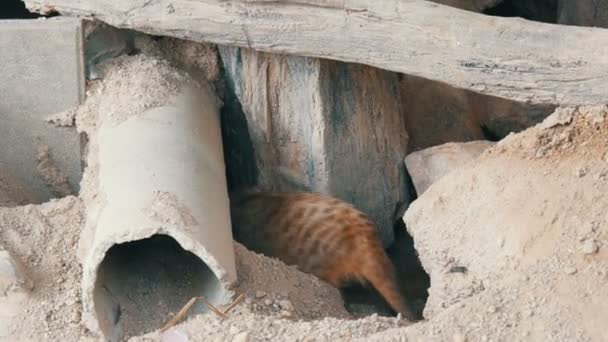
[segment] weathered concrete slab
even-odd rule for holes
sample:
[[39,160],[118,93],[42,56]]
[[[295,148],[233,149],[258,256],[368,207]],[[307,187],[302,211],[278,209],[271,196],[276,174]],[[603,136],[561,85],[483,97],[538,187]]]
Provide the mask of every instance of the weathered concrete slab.
[[493,146],[494,142],[484,141],[472,141],[464,143],[448,143],[436,146],[409,154],[405,159],[406,166],[419,197],[430,186],[451,171],[475,158],[488,148]]
[[73,127],[56,127],[46,122],[46,118],[55,113],[77,106],[84,97],[84,77],[82,31],[80,20],[69,18],[54,18],[43,20],[14,20],[0,21],[0,61],[2,80],[0,86],[0,169],[14,177],[33,196],[35,202],[42,202],[54,196],[65,195],[65,190],[78,191],[81,176],[80,137]]
[[422,0],[353,0],[322,2],[315,0],[260,1],[178,0],[123,1],[119,0],[25,0],[28,8],[41,11],[51,7],[64,14],[79,14],[92,15],[115,26],[198,41],[251,48],[261,51],[290,54],[359,63],[443,82],[462,88],[519,101],[540,104],[591,104],[608,102],[608,61],[605,57],[608,49],[608,30],[546,24],[514,18],[491,17]]
[[[257,184],[264,190],[310,190],[328,193],[352,203],[371,217],[379,227],[383,240],[387,244],[393,241],[393,221],[400,216],[404,204],[409,203],[405,183],[405,169],[402,161],[405,156],[408,137],[401,108],[398,74],[366,66],[310,58],[267,54],[248,49],[223,47],[220,51],[225,67],[228,85],[234,93],[239,105],[227,101],[226,105],[234,111],[225,113],[225,135],[243,138],[249,135],[253,148],[245,141],[238,141],[226,146],[228,169],[234,173],[229,176],[232,184]],[[240,105],[244,114],[238,115]]]

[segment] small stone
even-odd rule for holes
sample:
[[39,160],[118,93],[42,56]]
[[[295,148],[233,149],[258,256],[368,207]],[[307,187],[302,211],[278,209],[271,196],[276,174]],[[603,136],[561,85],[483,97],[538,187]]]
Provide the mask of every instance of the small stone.
[[280,300],[279,303],[280,307],[285,310],[293,310],[293,304],[288,300]]
[[466,342],[467,340],[466,336],[461,333],[455,333],[453,336],[453,342]]
[[498,246],[502,248],[503,247],[504,247],[505,242],[505,238],[503,237],[499,237],[501,238],[498,238],[497,242]]
[[265,298],[264,303],[266,306],[271,306],[273,304],[271,300],[270,299],[266,299]]
[[288,318],[292,317],[292,312],[286,310],[282,310],[279,314],[280,317],[283,318]]
[[267,294],[263,291],[256,291],[255,296],[255,297],[259,299],[264,298]]
[[80,322],[81,318],[81,312],[79,310],[75,310],[72,312],[71,321],[72,323],[76,323]]
[[578,167],[574,172],[574,175],[579,178],[580,178],[584,177],[587,173],[587,172],[586,168],[582,167]]
[[232,342],[247,342],[250,340],[249,337],[249,333],[247,332],[242,332],[232,338]]
[[495,313],[497,310],[498,309],[494,306],[490,306],[488,309],[488,312],[491,313]]
[[566,267],[564,270],[564,272],[568,275],[572,275],[576,273],[577,271],[577,269],[573,267]]
[[594,254],[598,252],[599,248],[598,244],[593,240],[584,240],[581,246],[581,250],[585,255],[589,255]]

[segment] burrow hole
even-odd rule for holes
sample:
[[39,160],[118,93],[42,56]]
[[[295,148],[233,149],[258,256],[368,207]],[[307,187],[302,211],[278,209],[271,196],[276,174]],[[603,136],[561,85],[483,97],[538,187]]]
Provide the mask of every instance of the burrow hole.
[[[119,340],[147,333],[160,328],[184,306],[192,297],[205,296],[210,302],[217,302],[224,299],[225,294],[220,282],[213,272],[202,260],[192,253],[183,249],[177,241],[170,236],[158,234],[145,239],[114,245],[107,252],[98,269],[94,292],[94,301],[95,311],[105,336]],[[209,309],[198,302],[191,312],[204,314]]]

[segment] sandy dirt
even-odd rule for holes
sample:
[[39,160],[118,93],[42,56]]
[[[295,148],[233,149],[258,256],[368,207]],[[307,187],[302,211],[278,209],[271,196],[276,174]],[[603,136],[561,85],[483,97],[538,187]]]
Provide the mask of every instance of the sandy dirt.
[[[405,320],[374,315],[354,320],[345,310],[338,291],[317,279],[275,260],[250,252],[235,242],[239,282],[235,292],[246,294],[246,299],[223,320],[213,314],[191,316],[163,334],[156,330],[134,338],[130,341],[334,341],[338,340],[389,341],[606,341],[608,336],[604,327],[608,311],[608,216],[605,209],[608,205],[608,127],[605,107],[590,107],[550,117],[541,125],[508,137],[476,159],[448,174],[428,189],[407,211],[405,219],[424,267],[431,277],[430,297],[425,310],[426,321],[412,325]],[[80,256],[87,244],[79,244],[80,235],[86,232],[85,217],[93,212],[96,167],[92,145],[79,197],[69,196],[42,204],[0,208],[0,245],[21,262],[34,285],[26,299],[18,306],[10,307],[11,320],[0,333],[0,341],[99,341],[100,337],[84,328],[81,319],[82,306],[80,290],[81,274]],[[187,79],[184,74],[171,72],[158,53],[118,58],[100,67],[102,78],[90,84],[87,103],[61,123],[75,122],[79,131],[87,133],[93,140],[100,114],[119,122],[129,115],[161,103],[174,95],[165,93],[129,94],[128,82],[163,82],[167,77],[176,80]],[[157,302],[146,309],[154,316]],[[146,51],[154,50],[154,43],[148,40]],[[158,68],[158,72],[150,76],[149,68]]]

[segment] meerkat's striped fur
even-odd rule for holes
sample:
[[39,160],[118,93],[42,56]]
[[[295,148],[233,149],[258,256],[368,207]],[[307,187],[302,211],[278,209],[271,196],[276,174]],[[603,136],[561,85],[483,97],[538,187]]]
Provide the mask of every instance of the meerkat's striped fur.
[[339,287],[350,280],[370,283],[385,299],[393,309],[409,320],[416,319],[405,299],[400,293],[394,268],[383,248],[375,226],[367,216],[346,202],[319,193],[307,192],[246,192],[231,199],[231,209],[234,238],[250,249],[269,256],[278,258],[287,264],[296,265],[303,271],[317,276],[335,287]]

